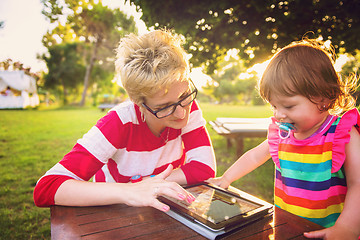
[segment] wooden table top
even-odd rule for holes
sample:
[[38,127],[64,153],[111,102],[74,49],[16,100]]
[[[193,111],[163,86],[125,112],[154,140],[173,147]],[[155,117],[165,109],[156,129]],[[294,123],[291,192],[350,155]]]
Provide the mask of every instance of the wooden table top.
[[[148,207],[132,207],[123,204],[89,207],[75,207],[51,206],[51,239],[55,240],[62,239],[80,239],[84,240],[95,239],[141,239],[145,240],[154,239],[169,239],[173,240],[182,239],[200,240],[205,238],[176,220],[161,211]],[[275,207],[274,214],[270,217],[265,218],[244,227],[232,234],[223,238],[228,240],[237,239],[257,240],[262,239],[306,239],[303,235],[303,231],[308,231],[322,229],[319,225]]]

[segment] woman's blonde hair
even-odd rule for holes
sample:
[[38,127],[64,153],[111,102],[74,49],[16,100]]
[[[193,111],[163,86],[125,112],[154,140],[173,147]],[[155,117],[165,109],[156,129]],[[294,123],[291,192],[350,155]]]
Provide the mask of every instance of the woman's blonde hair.
[[357,80],[355,76],[342,80],[339,74],[335,71],[334,64],[334,55],[332,50],[326,50],[322,41],[306,39],[301,41],[292,43],[274,55],[259,82],[258,88],[261,96],[264,100],[269,102],[273,94],[279,94],[288,96],[301,95],[307,98],[315,104],[320,104],[314,100],[319,99],[328,100],[328,105],[319,107],[321,111],[328,111],[333,114],[340,114],[354,107],[355,105],[355,100],[350,94],[357,89]]
[[189,64],[184,50],[181,45],[181,38],[167,30],[158,30],[139,36],[131,34],[121,39],[117,52],[117,59],[115,63],[116,73],[120,78],[123,86],[127,92],[131,100],[136,104],[140,106],[144,101],[146,97],[154,95],[158,91],[162,89],[166,91],[172,83],[182,81],[189,81]]

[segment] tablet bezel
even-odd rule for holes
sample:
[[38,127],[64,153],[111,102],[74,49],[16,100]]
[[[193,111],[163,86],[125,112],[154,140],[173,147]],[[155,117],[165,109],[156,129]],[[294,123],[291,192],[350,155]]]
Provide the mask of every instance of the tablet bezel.
[[220,231],[229,228],[233,227],[235,225],[240,226],[255,220],[264,216],[268,215],[272,210],[273,205],[269,203],[242,191],[232,187],[230,189],[224,189],[211,184],[205,183],[201,183],[193,185],[185,186],[184,189],[190,189],[194,187],[200,186],[204,186],[229,195],[238,199],[240,199],[259,206],[258,208],[251,210],[245,213],[240,214],[216,224],[198,215],[168,198],[160,195],[159,200],[166,204],[170,206],[171,210],[185,217],[186,218],[199,223],[213,231]]

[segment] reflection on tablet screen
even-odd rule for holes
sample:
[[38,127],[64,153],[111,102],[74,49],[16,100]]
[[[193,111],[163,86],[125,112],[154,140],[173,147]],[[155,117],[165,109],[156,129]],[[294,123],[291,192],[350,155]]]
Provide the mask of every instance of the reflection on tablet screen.
[[224,192],[218,191],[217,190],[200,185],[198,186],[187,189],[196,199],[195,201],[189,204],[184,201],[175,201],[180,205],[187,209],[193,213],[206,219],[211,222],[216,224],[240,214],[244,214],[262,206],[252,202],[243,200],[240,198],[236,198],[233,196]]

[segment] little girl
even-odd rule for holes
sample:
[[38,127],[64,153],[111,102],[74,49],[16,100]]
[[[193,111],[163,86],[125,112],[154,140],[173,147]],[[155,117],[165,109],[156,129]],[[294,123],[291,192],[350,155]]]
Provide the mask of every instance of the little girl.
[[325,227],[325,229],[303,234],[309,238],[344,239],[357,239],[360,235],[360,176],[358,172],[360,168],[360,118],[358,110],[354,106],[355,102],[350,93],[356,89],[356,77],[343,82],[336,73],[331,58],[318,42],[308,40],[290,44],[275,55],[267,67],[259,83],[260,96],[273,106],[274,116],[268,130],[268,139],[239,158],[221,177],[207,180],[209,182],[225,188],[235,181],[264,163],[271,157],[276,165],[274,199],[276,206],[314,222]]

